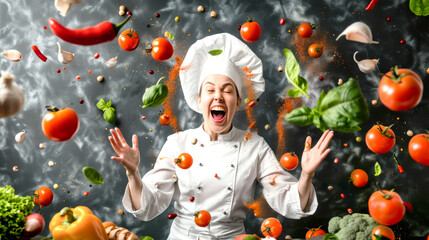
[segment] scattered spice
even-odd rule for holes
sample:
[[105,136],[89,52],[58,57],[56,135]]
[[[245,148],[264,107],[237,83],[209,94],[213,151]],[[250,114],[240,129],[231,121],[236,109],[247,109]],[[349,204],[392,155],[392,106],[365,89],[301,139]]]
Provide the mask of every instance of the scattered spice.
[[356,142],[362,142],[362,138],[360,137],[356,137]]
[[104,77],[100,75],[100,76],[97,77],[97,81],[100,82],[102,82],[104,79]]
[[282,66],[279,66],[278,68],[278,72],[283,72],[284,70]]
[[342,85],[344,83],[343,79],[340,78],[338,81],[338,85]]
[[119,10],[118,14],[122,16],[125,15],[125,11],[123,10]]
[[205,11],[205,10],[204,6],[200,5],[197,7],[197,11],[201,13]]
[[408,134],[406,135],[410,137],[414,135],[413,131],[412,130],[408,130],[406,134]]
[[371,103],[373,105],[377,105],[378,101],[376,100],[372,100]]
[[58,184],[54,184],[53,187],[54,189],[58,189],[59,187],[59,185]]
[[217,17],[217,13],[215,11],[211,11],[210,15],[212,18],[216,18]]
[[333,190],[333,186],[329,185],[331,186],[328,186],[328,190],[330,191]]
[[119,10],[124,10],[125,12],[125,6],[123,5],[122,4],[119,8]]
[[217,173],[213,176],[216,178],[218,178],[218,174]]
[[125,212],[121,209],[120,209],[116,212],[120,215],[123,215],[124,213]]

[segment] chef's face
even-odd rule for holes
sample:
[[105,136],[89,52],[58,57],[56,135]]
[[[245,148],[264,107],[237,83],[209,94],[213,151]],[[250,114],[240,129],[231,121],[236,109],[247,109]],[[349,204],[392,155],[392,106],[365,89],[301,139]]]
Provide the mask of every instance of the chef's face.
[[232,121],[236,111],[240,109],[241,99],[238,95],[238,91],[233,81],[227,76],[215,74],[207,77],[202,84],[200,94],[198,97],[198,103],[204,118],[204,129],[210,133],[221,134],[226,133],[231,129]]

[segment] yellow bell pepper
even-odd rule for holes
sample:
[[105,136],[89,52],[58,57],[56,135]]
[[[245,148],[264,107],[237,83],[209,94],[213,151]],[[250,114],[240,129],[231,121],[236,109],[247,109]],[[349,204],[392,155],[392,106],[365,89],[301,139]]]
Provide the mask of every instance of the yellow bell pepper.
[[55,240],[108,240],[108,237],[106,233],[105,229],[101,220],[96,217],[88,207],[83,206],[79,206],[74,208],[65,207],[58,213],[54,216],[50,222],[49,227],[50,231],[52,235]]

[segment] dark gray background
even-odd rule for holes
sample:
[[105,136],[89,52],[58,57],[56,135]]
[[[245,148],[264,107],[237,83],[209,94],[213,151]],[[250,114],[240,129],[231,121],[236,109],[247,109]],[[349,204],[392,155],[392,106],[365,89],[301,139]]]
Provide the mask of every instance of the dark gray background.
[[[278,145],[278,133],[275,127],[279,111],[287,91],[291,87],[284,74],[277,71],[278,66],[284,66],[283,47],[292,49],[300,63],[302,76],[308,80],[311,98],[301,97],[302,105],[315,107],[321,89],[329,90],[336,86],[339,78],[346,79],[353,77],[357,79],[370,107],[371,116],[358,133],[336,133],[331,144],[332,151],[318,170],[313,182],[317,190],[319,207],[315,215],[301,220],[290,220],[277,216],[282,222],[284,230],[280,240],[288,233],[296,238],[303,237],[307,228],[322,226],[326,230],[330,217],[346,215],[349,207],[355,212],[367,213],[367,200],[375,189],[376,180],[385,189],[395,188],[405,201],[411,203],[414,209],[406,214],[402,222],[393,227],[397,236],[426,236],[429,232],[428,167],[418,164],[409,157],[407,147],[410,138],[406,134],[407,129],[422,134],[428,127],[428,91],[426,87],[421,103],[414,109],[404,112],[393,112],[380,104],[371,106],[371,100],[376,98],[380,72],[385,73],[394,65],[411,68],[427,83],[428,77],[425,70],[429,67],[429,17],[416,17],[409,9],[407,1],[380,1],[371,12],[364,10],[369,2],[361,0],[291,1],[282,0],[252,1],[197,1],[183,0],[155,1],[83,0],[81,4],[73,5],[66,17],[61,17],[55,8],[53,0],[0,0],[0,50],[17,49],[23,54],[23,60],[15,64],[0,57],[0,69],[9,71],[16,75],[16,82],[25,92],[26,102],[19,114],[0,120],[0,186],[12,185],[20,195],[30,194],[43,185],[52,188],[56,182],[61,187],[54,191],[54,203],[41,211],[47,222],[43,235],[49,235],[48,224],[52,216],[64,206],[87,205],[103,221],[113,221],[118,225],[128,228],[139,236],[149,235],[157,239],[166,239],[171,222],[166,216],[174,210],[170,208],[150,222],[141,222],[129,214],[119,216],[116,211],[123,208],[121,200],[127,181],[123,167],[109,158],[114,153],[108,140],[108,129],[114,127],[103,120],[102,113],[94,106],[100,98],[112,101],[117,113],[117,125],[129,141],[134,133],[138,135],[141,155],[141,175],[151,169],[157,155],[168,135],[174,133],[174,129],[158,124],[158,113],[163,107],[141,109],[141,98],[146,88],[154,84],[162,76],[167,76],[176,61],[172,58],[165,62],[157,62],[144,52],[144,45],[168,30],[176,36],[171,42],[175,49],[175,56],[183,59],[189,46],[198,39],[215,33],[228,32],[240,38],[237,26],[244,23],[249,15],[262,26],[262,37],[256,42],[247,45],[263,60],[266,90],[256,107],[257,128],[279,157],[286,151],[296,151],[301,155],[305,138],[308,134],[317,139],[322,133],[314,127],[297,127],[283,121],[286,143],[283,147]],[[105,20],[118,23],[125,17],[118,16],[118,7],[123,4],[134,13],[131,21],[122,30],[133,27],[139,34],[142,43],[136,51],[128,52],[121,50],[116,41],[88,47],[66,43],[44,28],[51,16],[71,29],[91,26]],[[63,106],[67,104],[77,112],[80,118],[80,129],[73,139],[64,143],[52,142],[43,135],[40,125],[45,112],[44,105]],[[377,155],[369,151],[364,142],[355,142],[356,137],[364,138],[366,133],[377,121],[385,125],[396,124],[392,127],[397,136],[397,144],[389,153]],[[346,27],[356,21],[363,21],[371,27],[374,40],[381,44],[372,45],[348,41],[343,37],[338,41],[334,40]],[[180,131],[201,125],[202,117],[188,108],[179,87],[174,97],[175,104],[174,113],[178,120]],[[370,182],[365,188],[357,189],[346,181],[355,167],[368,171]],[[361,73],[352,58],[354,51],[359,51],[358,59],[380,59],[379,69],[370,74]],[[83,166],[92,166],[104,176],[105,184],[90,187],[81,170]],[[74,61],[63,70],[63,65],[57,61],[57,40],[62,44],[63,49],[76,54]],[[315,23],[317,28],[310,39],[297,38],[297,26],[303,22]],[[321,42],[326,49],[320,59],[310,59],[305,51],[312,42]],[[254,217],[250,211],[246,222],[246,232],[261,234],[259,228],[263,219]],[[235,116],[234,124],[244,130],[249,123],[243,110]],[[49,59],[45,64],[32,52],[30,45],[37,45]],[[393,151],[397,153],[406,173],[399,174],[392,158]],[[23,130],[28,133],[23,144],[14,143],[15,134]],[[118,55],[118,67],[108,69],[104,62]],[[375,178],[373,167],[376,159],[380,162],[383,173]],[[204,5],[207,11],[201,14],[196,10],[198,5]],[[97,75],[104,75],[104,83],[96,82]],[[282,17],[287,18],[284,27],[278,24]],[[213,9],[218,15],[215,20],[209,16]],[[299,167],[291,173],[298,177],[301,171]],[[39,143],[44,143],[47,147],[42,150],[38,148]],[[265,124],[271,124],[271,130],[264,130]],[[19,168],[18,173],[11,170],[16,164]],[[52,167],[47,166],[50,160],[57,164]],[[176,16],[180,16],[181,22],[173,21]],[[342,192],[347,196],[344,200],[339,197]],[[152,75],[147,73],[151,68],[156,72]],[[100,59],[92,58],[98,51]],[[89,196],[83,196],[84,191],[89,191]],[[326,188],[330,185],[335,188],[330,191]],[[339,157],[338,165],[332,161]],[[160,13],[160,18],[155,18],[155,13]],[[404,38],[407,44],[399,43]],[[79,74],[82,80],[74,79]],[[85,104],[78,104],[81,98]],[[318,80],[321,75],[325,81]]]

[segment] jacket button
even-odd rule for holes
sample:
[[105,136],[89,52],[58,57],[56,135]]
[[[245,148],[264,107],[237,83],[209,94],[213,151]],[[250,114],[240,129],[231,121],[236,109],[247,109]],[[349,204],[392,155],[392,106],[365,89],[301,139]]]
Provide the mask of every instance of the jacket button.
[[234,164],[231,164],[231,167],[234,168]]
[[203,166],[203,164],[201,163],[198,164],[201,166]]
[[198,186],[197,189],[200,190],[203,188],[200,186]]
[[234,148],[238,148],[238,146],[236,145],[234,145]]
[[226,188],[230,191],[233,189],[230,187]]
[[222,213],[225,215],[227,215],[227,212],[225,211]]
[[204,144],[200,144],[201,147],[204,147]]

